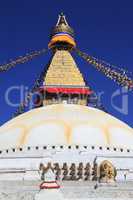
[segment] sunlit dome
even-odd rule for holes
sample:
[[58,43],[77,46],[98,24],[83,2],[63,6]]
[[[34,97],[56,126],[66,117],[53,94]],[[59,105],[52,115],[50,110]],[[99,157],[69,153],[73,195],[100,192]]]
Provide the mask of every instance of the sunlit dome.
[[110,115],[98,109],[92,108],[85,106],[65,104],[59,104],[55,105],[51,105],[44,107],[34,109],[11,120],[0,128],[0,149],[4,149],[14,147],[24,146],[63,145],[92,145],[107,146],[107,145],[119,147],[126,147],[131,148],[133,145],[133,130],[127,125],[121,121]]

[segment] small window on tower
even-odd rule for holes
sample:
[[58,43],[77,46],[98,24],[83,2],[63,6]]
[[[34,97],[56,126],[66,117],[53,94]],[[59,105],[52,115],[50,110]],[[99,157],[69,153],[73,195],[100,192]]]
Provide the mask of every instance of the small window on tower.
[[32,148],[29,147],[26,149],[30,150]]
[[85,149],[87,149],[87,146],[84,146]]

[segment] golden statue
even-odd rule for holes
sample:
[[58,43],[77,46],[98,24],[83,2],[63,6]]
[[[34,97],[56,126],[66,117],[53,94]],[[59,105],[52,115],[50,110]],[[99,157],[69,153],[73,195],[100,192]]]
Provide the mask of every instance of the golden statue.
[[109,183],[114,182],[115,180],[115,178],[117,174],[115,167],[112,165],[112,163],[107,160],[106,160],[102,162],[99,168],[99,176],[100,174],[99,178],[100,182]]

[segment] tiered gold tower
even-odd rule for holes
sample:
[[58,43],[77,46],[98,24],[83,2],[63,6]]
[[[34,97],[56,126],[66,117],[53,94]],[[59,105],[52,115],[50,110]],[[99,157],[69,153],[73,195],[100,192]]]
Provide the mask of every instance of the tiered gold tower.
[[89,95],[91,91],[90,90],[86,85],[84,79],[77,66],[70,52],[76,47],[76,44],[74,38],[74,33],[73,29],[69,26],[63,14],[61,14],[56,25],[52,30],[51,39],[49,43],[49,47],[52,51],[53,52],[53,56],[50,63],[47,71],[44,78],[44,83],[43,88],[44,96],[43,105],[47,105],[59,103],[67,103],[74,104],[87,105],[88,95]]
[[83,77],[78,68],[76,64],[69,51],[65,50],[57,50],[55,54],[54,55],[48,70],[46,74],[46,76],[44,80],[46,86],[47,85],[55,85],[62,86],[60,85],[69,86],[67,85],[74,86],[85,86],[85,83]]

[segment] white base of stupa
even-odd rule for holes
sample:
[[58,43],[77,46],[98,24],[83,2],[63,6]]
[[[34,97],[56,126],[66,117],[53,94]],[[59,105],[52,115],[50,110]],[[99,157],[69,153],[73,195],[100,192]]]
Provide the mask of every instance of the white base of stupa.
[[52,200],[63,200],[64,198],[62,194],[59,189],[43,189],[45,190],[40,190],[40,192],[39,193],[35,195],[35,200],[45,200],[43,199]]
[[118,182],[116,187],[107,186],[103,187],[99,187],[96,189],[94,189],[96,182],[89,181],[83,182],[85,181],[68,181],[60,182],[60,189],[39,190],[40,181],[20,181],[15,180],[13,181],[0,181],[0,200],[42,200],[52,200],[103,200],[129,200],[133,199],[133,183],[131,182]]

